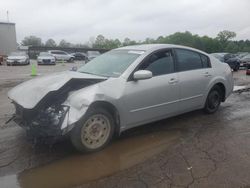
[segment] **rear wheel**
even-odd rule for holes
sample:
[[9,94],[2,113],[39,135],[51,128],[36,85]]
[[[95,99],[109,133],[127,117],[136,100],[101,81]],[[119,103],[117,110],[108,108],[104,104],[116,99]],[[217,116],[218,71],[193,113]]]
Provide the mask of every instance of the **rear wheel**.
[[113,135],[114,131],[114,121],[112,115],[107,111],[104,109],[101,108],[97,109],[93,109],[88,112],[87,113],[77,124],[73,129],[71,132],[70,137],[71,141],[73,145],[78,151],[83,152],[94,152],[100,150],[107,145],[110,141]]
[[214,113],[218,110],[219,107],[222,100],[222,94],[221,90],[219,86],[214,86],[210,91],[207,97],[205,107],[204,106],[204,111],[209,114]]
[[236,65],[234,69],[232,69],[236,72],[239,70],[240,66],[241,65]]

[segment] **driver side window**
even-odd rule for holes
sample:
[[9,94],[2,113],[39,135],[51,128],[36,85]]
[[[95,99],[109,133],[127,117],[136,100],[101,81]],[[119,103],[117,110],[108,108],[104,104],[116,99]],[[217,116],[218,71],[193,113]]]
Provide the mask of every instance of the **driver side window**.
[[166,50],[162,51],[156,52],[150,55],[140,67],[139,70],[148,70],[152,72],[153,76],[157,76],[167,74],[173,73],[174,71],[174,64],[173,55],[171,50]]

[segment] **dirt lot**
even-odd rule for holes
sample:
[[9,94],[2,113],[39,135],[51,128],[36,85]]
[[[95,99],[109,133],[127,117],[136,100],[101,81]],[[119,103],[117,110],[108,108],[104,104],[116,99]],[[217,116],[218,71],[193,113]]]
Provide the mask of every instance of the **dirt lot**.
[[[202,111],[197,111],[143,126],[126,132],[119,138],[115,140],[105,149],[99,153],[81,155],[73,150],[67,139],[52,146],[44,145],[34,145],[27,141],[24,131],[12,122],[6,125],[5,123],[14,111],[13,107],[7,97],[8,90],[14,86],[30,78],[31,66],[14,67],[0,66],[0,184],[0,188],[12,188],[19,187],[23,188],[46,187],[56,188],[61,187],[136,187],[208,187],[250,187],[250,92],[232,94],[215,115],[205,115]],[[57,71],[68,70],[75,66],[81,66],[82,62],[52,66],[38,66],[38,73],[42,75]],[[250,85],[250,76],[246,76],[244,71],[240,71],[234,75],[236,85]]]

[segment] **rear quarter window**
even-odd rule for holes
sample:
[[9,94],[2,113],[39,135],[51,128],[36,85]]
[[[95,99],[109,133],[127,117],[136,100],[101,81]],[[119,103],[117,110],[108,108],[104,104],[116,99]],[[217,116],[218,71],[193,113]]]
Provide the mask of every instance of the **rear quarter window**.
[[200,53],[200,57],[202,62],[203,68],[211,68],[210,58],[208,56],[201,54]]

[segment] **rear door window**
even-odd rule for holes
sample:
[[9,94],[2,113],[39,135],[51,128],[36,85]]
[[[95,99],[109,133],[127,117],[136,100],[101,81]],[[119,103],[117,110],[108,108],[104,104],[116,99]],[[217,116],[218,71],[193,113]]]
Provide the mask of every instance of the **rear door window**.
[[199,69],[203,68],[203,64],[200,56],[199,53],[190,50],[182,49],[175,49],[177,59],[178,63],[178,71],[185,71]]

